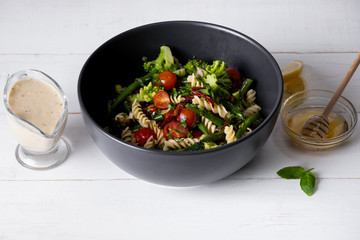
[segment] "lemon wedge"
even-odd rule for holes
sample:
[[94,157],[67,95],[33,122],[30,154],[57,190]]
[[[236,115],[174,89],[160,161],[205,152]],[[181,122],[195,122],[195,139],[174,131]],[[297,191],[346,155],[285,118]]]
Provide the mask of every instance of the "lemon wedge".
[[290,79],[298,76],[302,72],[303,66],[303,62],[300,60],[294,60],[294,61],[283,69],[281,70],[283,77],[284,81],[286,81]]

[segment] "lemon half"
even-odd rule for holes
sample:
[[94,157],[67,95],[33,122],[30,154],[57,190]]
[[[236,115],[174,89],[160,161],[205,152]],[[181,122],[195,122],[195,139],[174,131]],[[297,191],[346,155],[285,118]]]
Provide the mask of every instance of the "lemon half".
[[283,101],[293,94],[305,90],[305,84],[304,80],[300,77],[303,67],[303,62],[299,60],[294,60],[294,61],[283,69],[281,70],[283,75],[284,83]]
[[302,72],[303,66],[303,62],[300,60],[294,60],[294,61],[283,69],[281,70],[283,77],[284,81],[286,81],[290,79],[298,76]]

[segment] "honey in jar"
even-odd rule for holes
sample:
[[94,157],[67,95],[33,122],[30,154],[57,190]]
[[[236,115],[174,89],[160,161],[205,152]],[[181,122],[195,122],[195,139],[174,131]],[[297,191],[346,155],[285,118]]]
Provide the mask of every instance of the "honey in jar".
[[[291,129],[301,135],[301,131],[307,121],[308,120],[312,117],[316,115],[321,115],[324,109],[319,107],[313,107],[309,108],[305,108],[294,111],[290,113],[288,113],[287,119],[287,124]],[[336,137],[344,133],[348,130],[348,125],[345,119],[340,114],[333,112],[328,116],[330,130],[326,138],[331,138]]]

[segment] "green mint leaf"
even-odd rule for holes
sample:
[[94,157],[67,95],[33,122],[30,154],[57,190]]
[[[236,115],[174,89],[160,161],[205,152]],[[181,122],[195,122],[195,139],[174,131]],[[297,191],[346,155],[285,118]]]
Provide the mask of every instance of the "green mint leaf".
[[316,178],[314,174],[312,172],[308,171],[307,171],[301,176],[300,183],[301,189],[309,196],[311,196],[313,194],[315,187]]
[[298,179],[302,177],[306,171],[305,170],[305,169],[299,166],[289,166],[291,167],[287,167],[283,168],[277,172],[278,175],[283,178],[288,179]]

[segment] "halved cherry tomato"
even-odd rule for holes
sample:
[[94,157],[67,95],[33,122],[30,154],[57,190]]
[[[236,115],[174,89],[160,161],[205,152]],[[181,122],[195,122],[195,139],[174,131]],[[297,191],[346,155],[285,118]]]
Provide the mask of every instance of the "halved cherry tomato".
[[226,70],[228,73],[230,78],[234,80],[240,80],[241,76],[240,78],[240,73],[234,68],[226,68]]
[[168,141],[169,140],[168,136],[170,135],[171,139],[176,138],[187,138],[188,128],[186,127],[179,126],[180,122],[175,120],[170,122],[164,127],[163,131],[165,137]]
[[203,134],[204,133],[199,130],[195,130],[192,134],[193,137],[196,138],[200,138]]
[[195,114],[192,110],[185,108],[184,108],[179,112],[181,113],[177,116],[177,120],[180,122],[185,121],[188,128],[189,126],[189,128],[194,124],[195,120]]
[[156,93],[154,97],[154,103],[157,108],[162,109],[167,109],[170,102],[171,101],[169,95],[166,91],[160,91]]
[[166,91],[167,90],[170,90],[174,88],[176,84],[177,80],[177,78],[175,74],[173,72],[169,71],[164,71],[159,74],[156,80],[156,85],[159,87],[164,87]]
[[134,132],[134,136],[140,146],[144,146],[144,145],[148,139],[149,139],[152,135],[154,139],[157,139],[155,132],[147,128],[142,128]]

